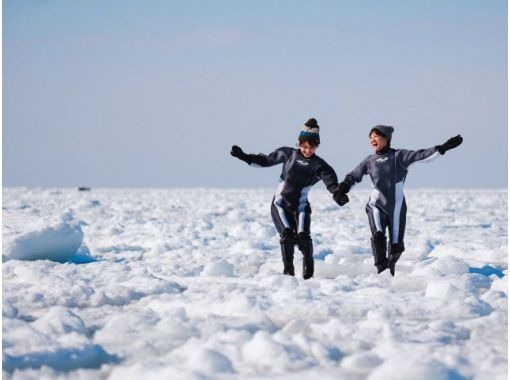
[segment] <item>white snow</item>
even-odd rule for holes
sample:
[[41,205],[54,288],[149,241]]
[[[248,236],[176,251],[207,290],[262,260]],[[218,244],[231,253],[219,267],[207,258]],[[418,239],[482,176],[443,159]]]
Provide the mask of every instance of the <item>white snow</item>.
[[201,273],[202,276],[219,276],[232,277],[234,272],[234,266],[225,260],[219,260],[207,265]]
[[[22,225],[18,226],[18,232],[4,235],[3,244],[3,253],[4,259],[33,260],[41,260],[46,259],[61,262],[70,261],[77,252],[82,244],[83,234],[79,223],[75,222],[71,213],[67,213],[62,216],[60,223],[46,227],[40,227],[37,222],[31,221]],[[20,228],[25,230],[19,233]]]
[[364,209],[369,191],[355,189],[350,195],[352,201],[344,208],[337,207],[323,188],[311,192],[313,237],[316,262],[316,277],[306,281],[301,278],[302,259],[296,250],[296,278],[282,275],[279,241],[268,212],[273,190],[248,189],[96,190],[81,193],[73,189],[3,189],[3,379],[258,379],[413,379],[418,380],[507,379],[508,262],[507,255],[507,190],[408,190],[408,211],[406,249],[392,278],[387,271],[377,276],[371,255],[367,218]]

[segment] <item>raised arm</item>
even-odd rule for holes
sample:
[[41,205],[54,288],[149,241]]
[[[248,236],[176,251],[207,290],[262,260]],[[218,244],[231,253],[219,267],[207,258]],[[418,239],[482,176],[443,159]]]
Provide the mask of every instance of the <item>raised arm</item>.
[[399,159],[403,166],[406,168],[414,163],[425,163],[430,162],[435,159],[440,155],[444,155],[447,150],[453,149],[459,146],[463,142],[463,138],[459,135],[458,135],[449,139],[445,143],[430,148],[417,150],[398,150],[397,153]]
[[430,162],[437,158],[440,154],[437,149],[437,147],[433,147],[429,148],[416,150],[409,150],[401,149],[397,150],[396,155],[399,161],[406,170],[411,164],[416,163],[425,163]]
[[277,149],[273,152],[268,155],[262,154],[246,154],[239,146],[232,146],[231,155],[247,163],[252,166],[266,167],[273,166],[278,164],[283,163],[289,158],[292,152],[292,148],[286,147],[282,147]]

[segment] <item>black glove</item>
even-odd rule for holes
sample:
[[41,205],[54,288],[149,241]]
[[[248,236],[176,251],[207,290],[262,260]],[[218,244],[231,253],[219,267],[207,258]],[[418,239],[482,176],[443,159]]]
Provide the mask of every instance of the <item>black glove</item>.
[[340,183],[339,184],[339,188],[337,189],[345,194],[349,193],[350,187],[347,183],[343,182],[342,182]]
[[436,150],[437,149],[439,153],[443,155],[445,152],[449,150],[457,147],[463,142],[463,138],[459,135],[456,136],[451,138],[447,140],[444,144],[436,146]]
[[249,155],[245,154],[241,148],[239,146],[235,145],[233,146],[232,146],[230,154],[234,157],[235,157],[250,164],[250,162]]
[[349,197],[345,194],[350,190],[350,186],[344,182],[340,182],[338,190],[334,193],[333,197],[336,203],[342,206],[349,202]]
[[339,206],[343,206],[349,202],[349,197],[345,194],[341,194],[338,196],[335,194],[334,198],[336,202]]

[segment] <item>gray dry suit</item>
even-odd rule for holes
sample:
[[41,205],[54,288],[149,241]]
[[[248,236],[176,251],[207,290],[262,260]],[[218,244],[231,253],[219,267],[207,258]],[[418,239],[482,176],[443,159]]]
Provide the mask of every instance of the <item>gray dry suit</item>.
[[311,208],[308,199],[308,193],[312,186],[320,180],[324,182],[329,192],[334,193],[338,188],[338,180],[335,171],[321,158],[316,155],[306,159],[299,150],[289,147],[282,147],[267,155],[262,154],[254,155],[249,155],[251,166],[266,167],[283,164],[280,181],[271,205],[271,213],[273,221],[280,235],[285,228],[291,228],[295,233],[304,232],[310,235],[310,220]]
[[397,244],[404,248],[404,238],[407,207],[404,192],[404,184],[410,165],[414,163],[431,161],[440,155],[435,146],[427,149],[411,150],[387,148],[380,152],[371,155],[364,159],[354,170],[347,174],[343,182],[351,187],[356,183],[361,182],[363,175],[369,174],[373,185],[373,189],[366,208],[371,230],[373,236],[379,231],[385,234],[386,227],[388,227],[390,238],[390,244]]

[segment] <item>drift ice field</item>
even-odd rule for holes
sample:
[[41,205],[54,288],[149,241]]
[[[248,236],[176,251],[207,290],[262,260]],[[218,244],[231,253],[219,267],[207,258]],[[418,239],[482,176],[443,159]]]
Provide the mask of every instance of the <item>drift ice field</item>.
[[408,213],[405,252],[397,265],[395,278],[387,270],[378,276],[373,265],[365,206],[370,191],[356,188],[349,194],[351,202],[341,209],[321,187],[310,192],[316,274],[311,280],[302,280],[300,253],[296,251],[296,277],[283,276],[279,242],[269,209],[274,189],[207,189],[133,190],[103,189],[81,192],[74,189],[3,188],[3,379],[319,379],[420,380],[507,379],[508,288],[507,249],[507,190],[407,190]]

